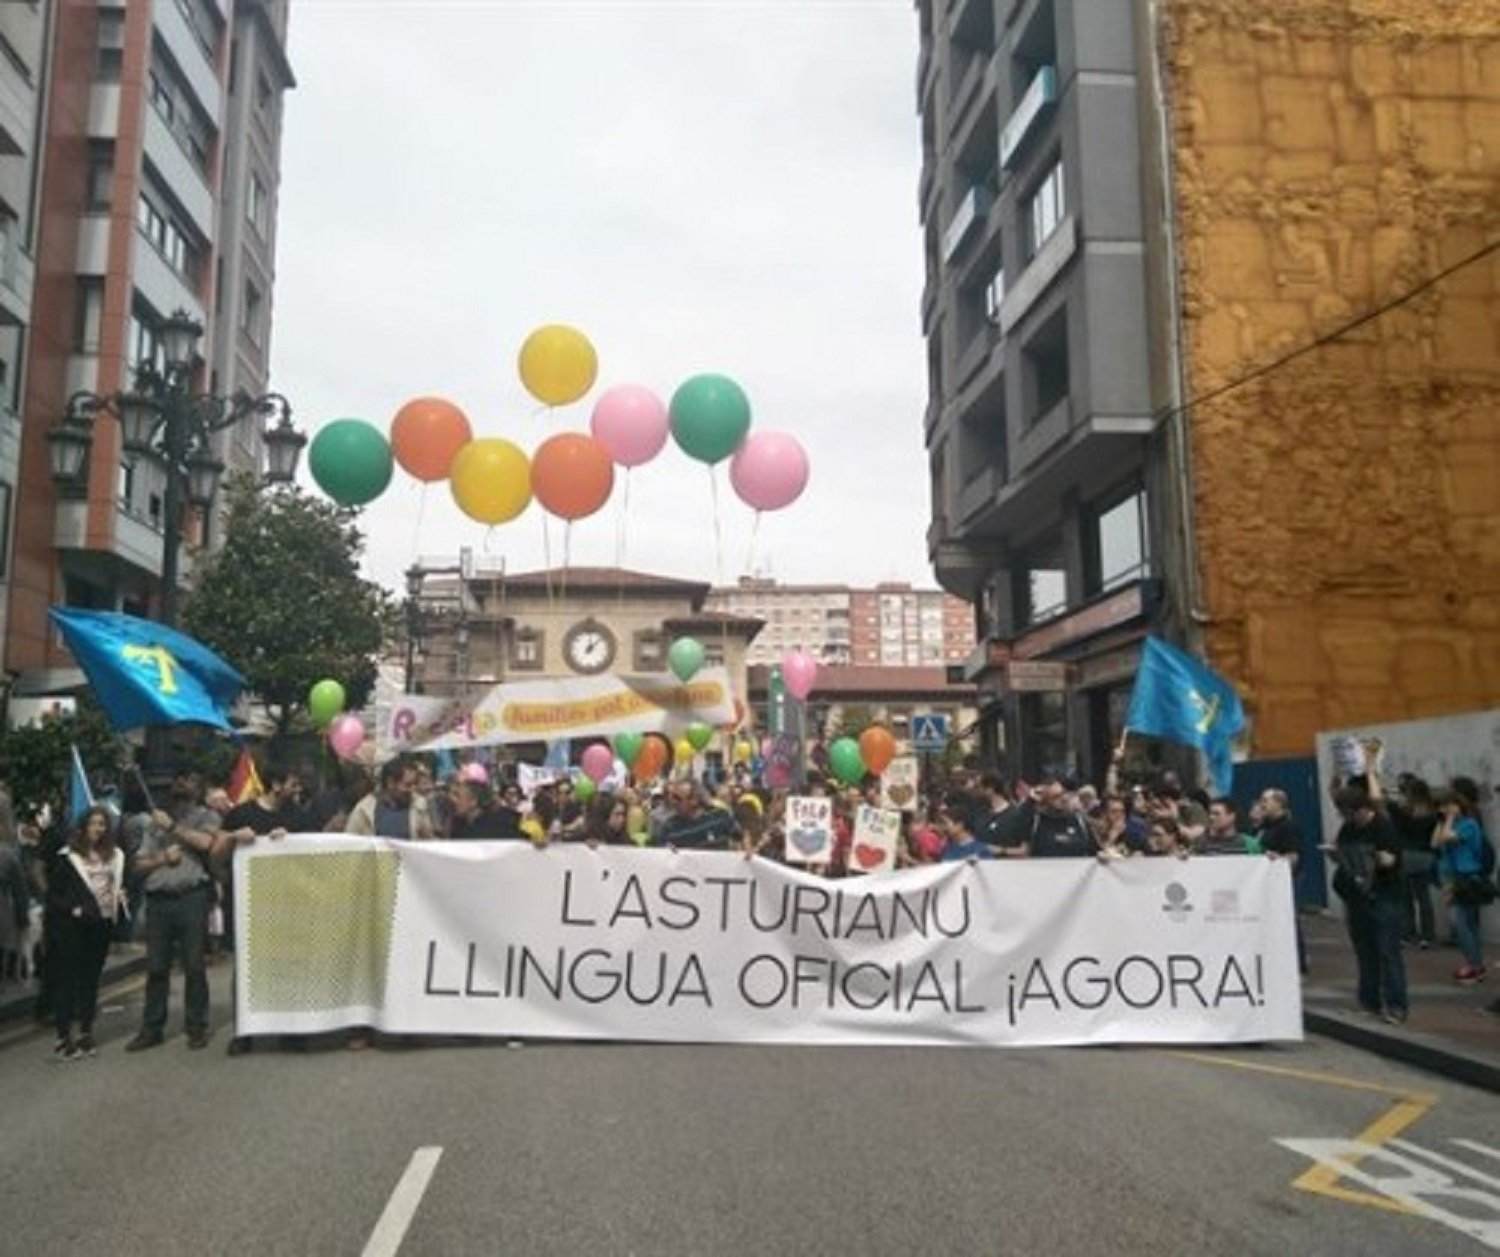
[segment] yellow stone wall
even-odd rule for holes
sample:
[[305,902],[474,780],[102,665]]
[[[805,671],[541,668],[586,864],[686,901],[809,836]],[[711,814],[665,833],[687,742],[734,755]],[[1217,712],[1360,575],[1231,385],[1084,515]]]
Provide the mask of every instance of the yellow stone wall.
[[[1494,253],[1357,331],[1190,413],[1190,436],[1209,657],[1239,683],[1252,712],[1255,755],[1311,754],[1318,729],[1500,706],[1500,253]],[[1199,397],[1401,295],[1500,236],[1500,0],[1168,0],[1160,45],[1170,102],[1188,396]]]

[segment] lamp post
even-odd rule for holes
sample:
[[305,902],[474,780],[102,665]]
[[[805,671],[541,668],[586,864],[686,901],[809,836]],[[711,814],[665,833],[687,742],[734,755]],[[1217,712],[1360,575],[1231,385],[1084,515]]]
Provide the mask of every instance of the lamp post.
[[421,629],[421,615],[419,603],[426,571],[418,564],[414,563],[405,573],[407,591],[406,612],[406,645],[404,677],[404,691],[408,694],[413,693],[415,681],[414,672],[416,651]]
[[60,488],[75,488],[85,478],[95,421],[106,415],[120,422],[125,454],[132,463],[143,456],[161,465],[165,471],[160,619],[175,626],[183,499],[205,510],[212,505],[224,467],[211,448],[212,436],[250,416],[280,420],[263,435],[267,455],[266,484],[291,483],[307,437],[292,425],[290,403],[277,392],[253,396],[242,390],[231,397],[194,393],[190,383],[203,326],[180,309],[159,328],[162,365],[143,363],[137,370],[132,390],[105,396],[82,390],[69,397],[63,416],[47,434],[52,477]]

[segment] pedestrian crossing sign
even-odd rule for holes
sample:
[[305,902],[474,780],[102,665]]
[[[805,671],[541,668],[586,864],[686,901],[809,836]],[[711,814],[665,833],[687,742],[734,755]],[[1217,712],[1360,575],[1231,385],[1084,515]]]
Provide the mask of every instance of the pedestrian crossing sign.
[[920,752],[941,752],[945,747],[949,737],[947,715],[935,713],[913,715],[911,722],[911,745],[913,750]]

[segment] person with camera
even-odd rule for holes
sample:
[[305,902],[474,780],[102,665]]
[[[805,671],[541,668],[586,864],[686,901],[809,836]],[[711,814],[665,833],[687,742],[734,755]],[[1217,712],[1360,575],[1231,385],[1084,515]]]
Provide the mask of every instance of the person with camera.
[[1455,778],[1439,802],[1440,822],[1433,833],[1432,844],[1438,855],[1438,871],[1455,938],[1464,960],[1453,976],[1458,983],[1471,986],[1483,981],[1487,973],[1482,954],[1481,911],[1495,896],[1492,856],[1486,870],[1488,841],[1478,817],[1478,792],[1476,784],[1468,778]]

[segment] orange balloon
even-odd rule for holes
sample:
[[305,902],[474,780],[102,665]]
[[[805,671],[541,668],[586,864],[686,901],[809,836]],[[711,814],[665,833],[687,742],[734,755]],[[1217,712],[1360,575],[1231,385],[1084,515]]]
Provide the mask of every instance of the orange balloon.
[[390,438],[395,459],[410,475],[424,482],[440,481],[448,477],[451,465],[459,450],[472,439],[471,425],[462,410],[452,403],[438,397],[420,397],[400,407],[391,425]]
[[665,741],[655,734],[646,735],[631,771],[639,781],[651,781],[658,777],[666,767],[669,759],[669,750]]
[[543,442],[534,453],[531,468],[531,483],[534,496],[550,513],[570,521],[587,517],[600,509],[610,497],[614,481],[614,463],[606,447],[593,437],[579,433],[561,433]]
[[859,738],[859,751],[867,770],[876,775],[882,774],[895,756],[897,748],[895,741],[890,732],[883,727],[877,725],[869,727],[862,732]]

